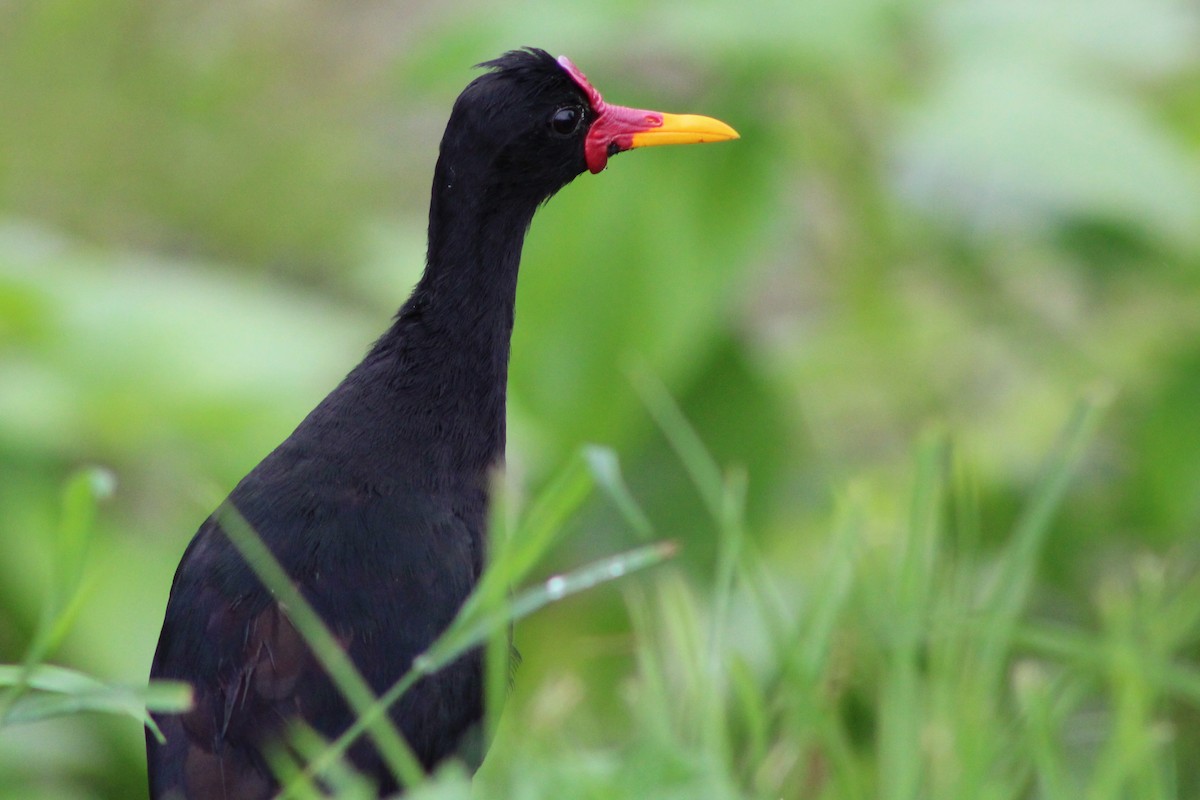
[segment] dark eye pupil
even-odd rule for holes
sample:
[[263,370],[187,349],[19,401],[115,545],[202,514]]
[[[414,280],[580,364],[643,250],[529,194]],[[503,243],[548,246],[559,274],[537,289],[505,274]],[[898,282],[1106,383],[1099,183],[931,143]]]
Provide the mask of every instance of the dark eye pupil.
[[581,117],[580,112],[578,108],[568,106],[560,108],[553,115],[550,122],[551,127],[554,132],[561,135],[568,135],[574,133],[578,127]]

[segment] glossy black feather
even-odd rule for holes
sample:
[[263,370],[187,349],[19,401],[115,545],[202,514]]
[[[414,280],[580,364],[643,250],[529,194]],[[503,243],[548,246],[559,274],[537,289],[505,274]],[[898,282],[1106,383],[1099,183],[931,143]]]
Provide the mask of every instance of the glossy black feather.
[[[582,126],[576,137],[553,136],[546,121],[563,104],[587,105],[580,91],[552,57],[540,50],[514,51],[494,61],[459,95],[448,123],[434,175],[425,273],[389,329],[335,390],[231,492],[230,500],[279,560],[347,650],[376,693],[384,692],[448,624],[478,579],[483,562],[488,474],[502,460],[505,440],[505,389],[518,266],[525,232],[538,206],[585,169]],[[198,704],[188,715],[155,717],[168,737],[164,746],[147,737],[152,797],[251,799],[270,797],[277,788],[262,753],[295,716],[332,739],[352,723],[352,716],[289,622],[211,518],[201,527],[185,553],[175,576],[151,677],[191,682]],[[393,718],[427,769],[454,753],[482,716],[480,656],[473,653],[414,687],[393,709]],[[397,786],[365,737],[349,754],[357,767],[376,780],[382,794]]]

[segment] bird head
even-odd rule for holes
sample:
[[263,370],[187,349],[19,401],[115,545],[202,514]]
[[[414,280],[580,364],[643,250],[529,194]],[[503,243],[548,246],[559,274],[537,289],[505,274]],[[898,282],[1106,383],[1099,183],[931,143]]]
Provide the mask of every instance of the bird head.
[[443,145],[443,155],[450,148],[466,148],[477,154],[488,154],[487,164],[475,164],[474,169],[488,169],[508,183],[530,187],[544,200],[585,170],[597,173],[603,170],[612,154],[643,146],[721,141],[739,138],[735,130],[719,120],[699,115],[679,115],[624,107],[606,102],[579,69],[565,56],[556,59],[543,50],[529,48],[515,51],[479,65],[490,70],[473,81],[456,101]]

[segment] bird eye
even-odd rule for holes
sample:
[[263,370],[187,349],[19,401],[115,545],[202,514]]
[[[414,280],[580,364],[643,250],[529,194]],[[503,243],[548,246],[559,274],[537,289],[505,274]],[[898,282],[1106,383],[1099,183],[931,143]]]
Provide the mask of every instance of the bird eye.
[[556,135],[569,136],[577,131],[583,116],[580,108],[576,106],[563,106],[556,110],[550,119],[549,124],[551,129]]

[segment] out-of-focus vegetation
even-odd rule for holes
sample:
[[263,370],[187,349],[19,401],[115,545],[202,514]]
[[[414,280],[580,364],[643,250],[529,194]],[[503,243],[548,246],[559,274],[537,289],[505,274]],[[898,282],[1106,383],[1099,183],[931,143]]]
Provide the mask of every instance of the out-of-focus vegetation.
[[[517,626],[524,662],[476,795],[514,797],[1197,797],[1200,780],[1200,308],[1200,11],[1169,0],[783,1],[472,4],[37,0],[0,5],[0,663],[21,664],[54,597],[63,488],[80,465],[103,464],[118,483],[94,521],[72,624],[48,659],[118,685],[144,682],[175,563],[210,504],[275,445],[354,363],[405,296],[422,267],[427,189],[444,118],[475,63],[526,43],[572,56],[611,101],[720,116],[742,132],[737,144],[634,152],[565,189],[535,219],[523,263],[510,377],[510,481],[534,495],[585,442],[613,447],[654,530],[681,543],[677,564],[554,605]],[[0,728],[0,797],[136,797],[144,790],[143,731],[129,716],[80,715]],[[738,534],[696,487],[696,454],[680,457],[662,432],[643,384],[648,374],[663,382],[718,463],[746,476],[744,564],[728,552]],[[545,573],[643,543],[610,503],[596,501],[573,519]],[[1081,397],[1112,395],[1086,445],[1058,441]],[[1041,511],[1069,470],[1042,466],[1068,450],[1078,457],[1053,517]],[[429,793],[465,797],[464,780],[451,772]]]

